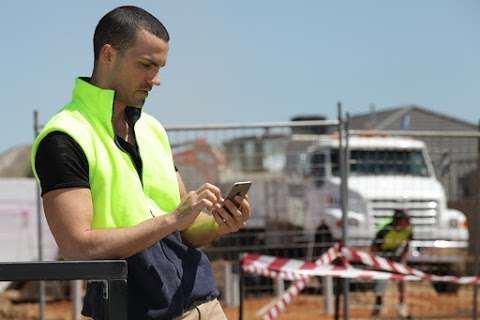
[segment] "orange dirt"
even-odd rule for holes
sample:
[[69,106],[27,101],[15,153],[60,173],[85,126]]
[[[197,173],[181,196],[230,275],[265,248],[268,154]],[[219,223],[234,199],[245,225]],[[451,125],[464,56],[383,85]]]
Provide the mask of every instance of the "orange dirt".
[[[464,286],[456,295],[437,295],[428,284],[410,283],[408,287],[408,303],[410,311],[414,319],[426,318],[435,319],[470,319],[472,308],[472,286]],[[319,295],[299,295],[278,319],[282,320],[333,319],[333,317],[325,314],[323,297]],[[0,299],[0,320],[34,320],[38,319],[38,304],[26,304],[12,305],[8,299],[8,294],[1,294]],[[373,295],[371,291],[359,291],[350,293],[350,319],[370,319],[370,314],[373,301]],[[70,312],[71,307],[68,301],[47,304],[46,320],[71,320]],[[263,296],[258,298],[248,298],[245,303],[244,320],[260,319],[255,313],[271,301],[272,297]],[[390,285],[385,295],[385,305],[383,319],[398,319],[396,308],[397,292],[394,285]],[[238,307],[225,307],[225,311],[229,320],[238,320]]]
[[[461,319],[471,319],[473,291],[472,293],[472,286],[464,286],[457,294],[447,295],[438,295],[427,283],[413,283],[408,285],[408,292],[407,299],[410,313],[414,319],[424,318]],[[325,313],[323,296],[319,295],[301,295],[294,300],[278,318],[280,320],[334,319],[330,316]],[[374,299],[373,293],[369,290],[364,292],[352,292],[350,295],[350,319],[371,319],[370,315]],[[382,315],[382,319],[399,319],[396,304],[398,300],[396,286],[391,284],[387,290],[385,297],[385,305]],[[272,297],[263,297],[261,298],[248,298],[245,304],[244,315],[244,320],[256,319],[260,319],[255,313],[272,300]],[[229,320],[238,319],[238,308],[224,307]]]

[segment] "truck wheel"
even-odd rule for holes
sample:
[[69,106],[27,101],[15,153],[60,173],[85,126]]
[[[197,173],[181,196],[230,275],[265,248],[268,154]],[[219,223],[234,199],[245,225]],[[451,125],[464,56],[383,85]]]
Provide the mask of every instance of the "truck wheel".
[[460,287],[460,285],[455,283],[439,282],[433,282],[432,284],[437,294],[452,294],[457,293]]
[[[449,282],[432,282],[432,285],[435,290],[437,294],[452,294],[457,293],[460,287],[460,284],[453,283]],[[445,266],[443,271],[437,272],[435,273],[438,275],[458,275],[458,272],[455,272],[452,267]]]
[[458,283],[440,282],[434,282],[432,283],[434,290],[435,288],[435,292],[439,294],[446,293],[457,293],[460,288],[460,286]]

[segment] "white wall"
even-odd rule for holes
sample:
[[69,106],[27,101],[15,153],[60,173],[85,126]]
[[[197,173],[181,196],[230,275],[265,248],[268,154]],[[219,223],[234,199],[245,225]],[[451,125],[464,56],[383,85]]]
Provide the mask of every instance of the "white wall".
[[[38,260],[37,222],[36,195],[36,187],[34,179],[24,178],[2,178],[0,181],[0,262],[10,262],[31,261]],[[46,222],[42,210],[42,220],[44,260],[55,260],[57,253],[57,247]],[[9,284],[5,282],[0,282],[0,290],[2,290]]]

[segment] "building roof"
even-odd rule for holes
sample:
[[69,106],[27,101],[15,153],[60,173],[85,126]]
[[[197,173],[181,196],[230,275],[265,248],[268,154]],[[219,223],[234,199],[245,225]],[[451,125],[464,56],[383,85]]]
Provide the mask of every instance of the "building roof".
[[32,177],[32,172],[30,160],[31,149],[31,145],[20,145],[12,148],[6,151],[0,155],[0,177]]
[[[449,122],[461,127],[463,127],[467,130],[473,130],[478,131],[478,125],[441,113],[436,112],[416,105],[409,105],[407,106],[403,106],[385,109],[380,111],[364,113],[363,114],[353,115],[350,119],[350,129],[367,129],[386,130],[393,124],[401,121],[405,114],[414,112],[418,112],[430,117]],[[448,128],[443,127],[440,129],[444,129],[448,130]]]

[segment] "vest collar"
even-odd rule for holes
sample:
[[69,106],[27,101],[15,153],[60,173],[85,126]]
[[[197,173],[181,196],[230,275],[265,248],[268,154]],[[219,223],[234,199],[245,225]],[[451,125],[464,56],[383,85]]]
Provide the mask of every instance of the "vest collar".
[[112,123],[113,107],[115,92],[114,90],[100,88],[91,84],[90,82],[90,78],[80,77],[76,79],[75,87],[73,91],[73,101],[77,101],[81,103],[82,107],[80,112],[84,113],[92,121],[99,123],[108,131],[110,136],[114,137],[114,132]]

